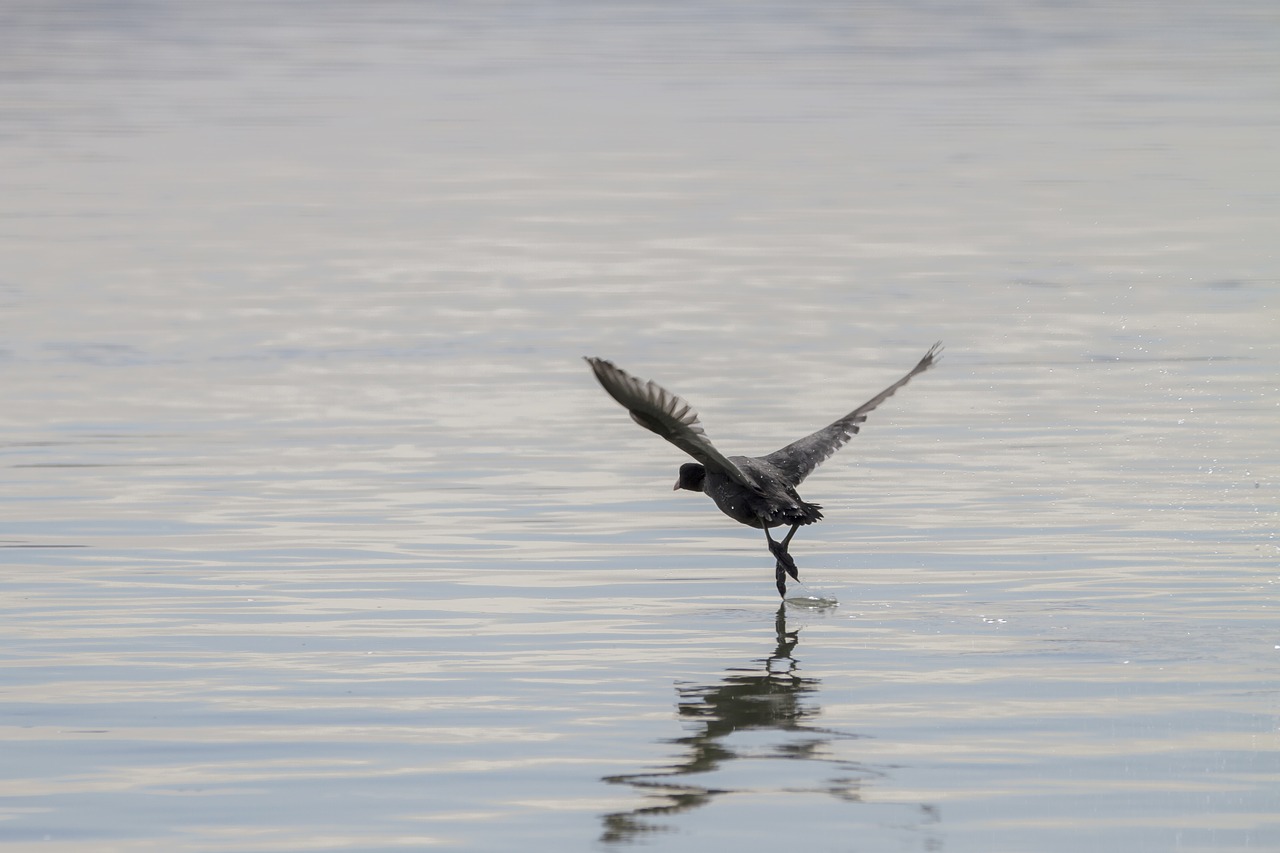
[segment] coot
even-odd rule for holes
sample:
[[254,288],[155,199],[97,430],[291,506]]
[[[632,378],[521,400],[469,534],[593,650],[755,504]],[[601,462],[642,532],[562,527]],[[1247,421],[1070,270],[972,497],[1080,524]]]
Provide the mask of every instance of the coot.
[[[848,414],[824,428],[763,457],[723,456],[707,437],[696,413],[686,401],[651,381],[640,380],[605,359],[585,357],[603,388],[627,410],[635,422],[664,438],[697,460],[681,465],[675,488],[707,493],[722,512],[738,522],[764,530],[770,551],[776,560],[776,588],[785,599],[787,574],[798,580],[798,569],[787,549],[798,528],[822,519],[821,506],[802,500],[795,488],[818,466],[856,434],[869,413],[917,375],[933,367],[941,357],[940,341],[903,377]],[[769,528],[790,525],[784,538],[775,541]]]

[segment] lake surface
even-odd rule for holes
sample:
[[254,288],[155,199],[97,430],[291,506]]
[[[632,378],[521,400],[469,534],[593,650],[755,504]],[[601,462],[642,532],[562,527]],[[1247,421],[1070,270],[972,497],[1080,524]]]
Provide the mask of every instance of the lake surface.
[[[0,848],[59,851],[520,850],[1091,852],[1280,850],[1280,256],[1280,17],[1272,3],[1111,4],[539,3],[267,3],[9,4],[0,46]],[[780,606],[762,536],[721,516],[703,495],[670,491],[682,454],[635,424],[595,383],[580,356],[602,355],[689,398],[722,451],[765,454],[845,413],[899,377],[939,338],[945,359],[886,403],[800,490],[827,514],[791,544],[804,581],[839,607]]]

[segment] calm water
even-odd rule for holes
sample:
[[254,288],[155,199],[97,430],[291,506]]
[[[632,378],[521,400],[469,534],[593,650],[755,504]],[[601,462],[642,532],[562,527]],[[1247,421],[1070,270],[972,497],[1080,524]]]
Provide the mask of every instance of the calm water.
[[[57,851],[516,850],[1097,851],[1280,850],[1280,539],[1276,539],[1280,362],[1280,16],[1272,3],[869,5],[802,3],[17,3],[0,26],[0,739],[0,847]],[[936,338],[948,343],[944,363],[893,398],[801,491],[828,514],[792,544],[803,578],[839,608],[779,608],[761,536],[720,516],[703,496],[671,491],[680,452],[634,426],[593,381],[579,356],[601,354],[690,398],[726,452],[767,453],[842,414],[903,373]]]

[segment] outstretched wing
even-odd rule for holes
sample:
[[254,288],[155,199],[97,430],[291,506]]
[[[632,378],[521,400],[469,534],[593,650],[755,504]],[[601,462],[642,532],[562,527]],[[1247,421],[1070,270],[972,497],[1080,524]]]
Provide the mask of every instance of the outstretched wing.
[[664,438],[710,469],[727,475],[742,485],[755,490],[759,488],[752,478],[719,452],[708,439],[695,411],[685,400],[667,391],[653,381],[644,382],[606,360],[592,357],[585,357],[601,385],[616,401],[629,410],[632,419],[640,425]]
[[845,416],[826,427],[762,458],[786,476],[793,486],[799,485],[808,475],[859,431],[859,425],[867,420],[867,415],[917,375],[931,368],[940,359],[941,341],[934,344],[921,360],[902,378]]

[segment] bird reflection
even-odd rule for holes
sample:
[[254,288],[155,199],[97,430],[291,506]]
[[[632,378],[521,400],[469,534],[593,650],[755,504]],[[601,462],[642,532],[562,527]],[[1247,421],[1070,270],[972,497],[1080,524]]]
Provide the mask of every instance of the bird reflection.
[[[625,812],[604,815],[601,842],[608,844],[626,843],[652,833],[666,830],[660,819],[698,808],[719,797],[734,794],[735,789],[697,783],[695,776],[714,772],[731,760],[801,759],[830,762],[835,775],[814,789],[850,801],[859,801],[861,780],[882,774],[856,763],[829,758],[824,750],[833,740],[858,736],[812,725],[810,721],[821,711],[814,701],[821,680],[800,674],[799,661],[792,655],[798,643],[798,631],[787,630],[785,604],[778,609],[775,624],[777,645],[770,655],[743,668],[734,668],[713,685],[678,685],[677,709],[681,719],[694,723],[692,734],[670,741],[684,748],[683,756],[673,765],[654,772],[604,777],[608,783],[630,785],[657,800],[653,804]],[[789,735],[768,747],[736,747],[726,742],[728,735],[753,730],[776,730]]]

